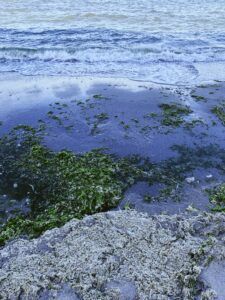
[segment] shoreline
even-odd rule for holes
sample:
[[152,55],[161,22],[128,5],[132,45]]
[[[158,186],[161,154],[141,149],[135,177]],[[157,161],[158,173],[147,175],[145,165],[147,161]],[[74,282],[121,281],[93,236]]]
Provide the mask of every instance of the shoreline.
[[110,76],[99,76],[87,75],[81,76],[62,74],[64,75],[58,74],[51,75],[47,74],[28,75],[16,72],[10,72],[6,71],[0,73],[0,81],[10,80],[27,79],[27,78],[32,79],[38,80],[43,79],[51,79],[56,80],[58,79],[65,80],[67,79],[73,81],[75,80],[78,84],[84,83],[85,81],[90,84],[100,83],[103,84],[108,84],[125,86],[128,88],[135,87],[139,87],[140,83],[144,83],[149,88],[171,87],[178,88],[195,88],[196,86],[207,85],[212,85],[217,83],[221,83],[225,82],[225,80],[221,79],[215,79],[203,80],[197,83],[195,83],[173,84],[160,82],[156,82],[148,80],[142,80],[134,79],[126,77]]

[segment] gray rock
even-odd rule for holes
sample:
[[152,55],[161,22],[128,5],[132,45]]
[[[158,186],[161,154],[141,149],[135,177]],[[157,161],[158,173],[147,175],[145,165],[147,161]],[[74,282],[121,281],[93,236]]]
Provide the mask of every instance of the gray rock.
[[36,248],[37,246],[37,251],[39,252],[43,252],[43,253],[47,252],[51,252],[54,250],[50,247],[49,246],[45,240],[40,240],[40,242],[38,242]]
[[[19,239],[8,243],[4,248],[0,249],[0,299],[5,300],[12,299],[53,300],[57,299],[114,300],[194,299],[195,291],[195,282],[200,284],[199,299],[213,299],[215,292],[221,299],[225,299],[223,292],[225,273],[225,264],[220,262],[225,261],[225,215],[220,213],[214,214],[206,213],[192,214],[188,213],[170,216],[166,215],[150,216],[131,210],[97,214],[80,221],[72,220],[60,228],[47,231],[40,238],[31,240]],[[211,262],[208,268],[204,266]],[[212,260],[216,260],[213,265]]]
[[184,180],[186,180],[186,182],[190,184],[195,182],[195,177],[188,177]]

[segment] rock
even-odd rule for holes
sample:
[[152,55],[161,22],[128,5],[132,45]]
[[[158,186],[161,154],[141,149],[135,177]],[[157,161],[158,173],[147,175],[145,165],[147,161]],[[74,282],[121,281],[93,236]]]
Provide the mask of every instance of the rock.
[[195,177],[188,177],[185,179],[187,183],[191,184],[191,183],[195,182]]
[[194,207],[191,205],[189,205],[186,209],[186,211],[191,212],[197,212],[198,210]]
[[53,251],[51,247],[49,247],[49,246],[45,240],[41,240],[37,243],[36,248],[39,253],[43,252],[43,253],[47,252],[51,252]]
[[94,218],[91,216],[86,216],[85,218],[84,216],[83,223],[84,225],[90,227],[94,225],[96,223]]
[[[208,299],[216,293],[221,295],[221,288],[218,284],[224,284],[224,263],[219,263],[225,261],[225,215],[219,213],[215,214],[205,213],[188,213],[176,215],[158,215],[150,216],[131,210],[125,211],[112,211],[108,213],[102,213],[87,217],[82,220],[72,220],[62,227],[46,231],[40,238],[31,240],[19,239],[10,242],[0,250],[0,299],[22,299],[43,300],[47,299],[90,300],[100,299],[104,300],[195,299],[196,286],[200,286],[199,293],[199,299]],[[217,265],[208,269],[204,266],[215,261]],[[216,270],[222,275],[215,274]],[[211,278],[208,274],[212,274]]]

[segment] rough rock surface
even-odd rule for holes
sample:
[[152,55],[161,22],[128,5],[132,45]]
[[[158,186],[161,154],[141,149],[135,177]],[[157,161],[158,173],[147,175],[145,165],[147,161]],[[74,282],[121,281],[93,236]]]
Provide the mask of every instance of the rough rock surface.
[[[221,272],[224,276],[223,262],[225,255],[225,214],[186,214],[170,216],[162,215],[150,217],[132,210],[103,213],[89,216],[80,221],[76,220],[71,221],[61,228],[48,231],[38,239],[30,240],[20,239],[9,243],[0,250],[0,299],[82,299],[86,300],[105,299],[131,300],[160,299],[217,299],[216,292],[217,284],[211,278],[210,272]],[[225,299],[223,292],[219,286],[219,299]]]

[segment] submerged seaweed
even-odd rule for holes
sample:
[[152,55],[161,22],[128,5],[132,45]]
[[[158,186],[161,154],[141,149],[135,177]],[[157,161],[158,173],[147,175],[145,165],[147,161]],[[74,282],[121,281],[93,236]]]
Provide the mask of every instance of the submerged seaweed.
[[221,122],[224,127],[225,125],[225,105],[223,102],[223,104],[216,106],[212,108],[211,112],[215,114]]
[[[151,186],[157,183],[162,185],[157,195],[145,195],[143,200],[148,202],[171,199],[176,201],[181,200],[183,184],[187,175],[197,168],[216,168],[224,172],[225,151],[216,145],[192,148],[175,145],[171,149],[177,152],[177,156],[158,163],[153,164],[149,159],[137,156],[122,158],[107,154],[102,150],[95,150],[82,154],[75,153],[65,150],[56,153],[44,146],[43,138],[46,129],[42,125],[37,129],[27,126],[18,126],[9,133],[0,139],[0,194],[7,194],[18,201],[27,199],[29,203],[29,211],[18,212],[13,216],[8,216],[7,222],[3,224],[0,233],[0,244],[4,244],[8,240],[21,235],[27,235],[31,237],[36,237],[46,230],[63,225],[73,218],[81,218],[85,215],[112,209],[118,205],[128,187],[139,181],[145,181]],[[187,113],[182,108],[182,114]]]
[[121,198],[126,187],[134,183],[137,178],[144,175],[140,168],[135,167],[132,162],[124,159],[119,160],[98,150],[93,151],[80,155],[65,150],[55,153],[41,144],[41,136],[39,131],[30,127],[22,126],[14,129],[9,135],[2,138],[0,142],[0,147],[1,173],[0,179],[1,193],[7,193],[12,195],[18,199],[29,197],[30,201],[30,211],[28,215],[21,214],[14,218],[9,219],[7,223],[3,226],[0,235],[0,243],[3,244],[7,239],[15,237],[22,234],[27,234],[32,237],[37,236],[48,229],[65,224],[69,220],[73,218],[80,218],[85,215],[108,210],[116,206]]
[[211,202],[214,206],[213,211],[218,212],[225,212],[225,183],[221,184],[212,189],[208,190],[209,196]]
[[192,110],[187,106],[175,103],[167,104],[168,103],[163,103],[159,105],[163,113],[163,117],[161,121],[161,123],[163,126],[167,126],[178,127],[185,122],[184,117],[192,113]]

